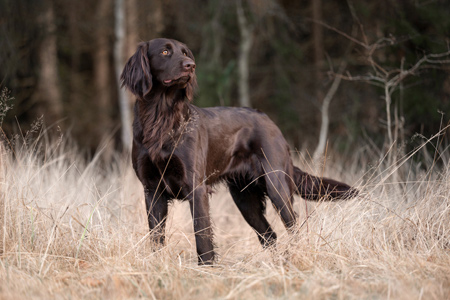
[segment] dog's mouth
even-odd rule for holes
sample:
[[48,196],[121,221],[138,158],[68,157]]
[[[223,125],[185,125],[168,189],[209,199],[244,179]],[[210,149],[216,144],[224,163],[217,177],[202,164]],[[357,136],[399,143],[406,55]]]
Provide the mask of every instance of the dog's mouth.
[[191,76],[189,75],[183,75],[185,76],[181,76],[175,79],[169,79],[163,80],[163,83],[167,86],[169,86],[181,84],[185,84],[189,82],[191,78]]

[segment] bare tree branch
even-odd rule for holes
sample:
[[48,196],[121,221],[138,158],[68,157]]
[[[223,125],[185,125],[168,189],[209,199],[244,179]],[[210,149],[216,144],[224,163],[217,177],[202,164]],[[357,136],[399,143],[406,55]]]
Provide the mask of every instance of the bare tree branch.
[[[410,76],[416,76],[421,69],[428,68],[434,65],[439,65],[450,64],[450,46],[446,52],[429,54],[425,55],[414,63],[411,67],[405,69],[405,59],[402,57],[400,68],[391,70],[379,64],[374,58],[374,53],[379,49],[401,43],[412,38],[410,37],[404,37],[400,38],[392,37],[384,37],[371,44],[368,41],[364,33],[363,28],[356,15],[353,15],[354,19],[358,22],[362,31],[364,42],[357,39],[327,24],[320,22],[321,25],[339,34],[353,42],[357,45],[363,47],[366,51],[366,60],[373,71],[365,75],[352,76],[349,71],[344,74],[333,74],[338,78],[350,81],[358,81],[365,82],[383,88],[385,104],[388,145],[391,149],[388,152],[388,165],[396,164],[397,151],[393,148],[398,136],[398,132],[402,125],[398,123],[404,118],[398,116],[398,111],[395,107],[394,114],[394,135],[392,131],[393,128],[391,112],[392,94],[401,87],[404,80]],[[347,0],[348,4],[353,14],[351,0]],[[316,23],[319,21],[311,20]]]

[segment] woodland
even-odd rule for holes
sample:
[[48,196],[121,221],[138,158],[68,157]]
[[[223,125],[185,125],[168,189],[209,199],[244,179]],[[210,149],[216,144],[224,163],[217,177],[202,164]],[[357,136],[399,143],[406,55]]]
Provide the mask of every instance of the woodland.
[[174,38],[188,44],[196,58],[199,87],[194,102],[197,106],[250,106],[265,112],[279,125],[289,142],[297,149],[319,154],[326,150],[347,154],[360,143],[369,143],[381,153],[394,142],[401,147],[415,148],[414,139],[417,135],[428,137],[438,132],[448,120],[446,113],[450,111],[450,77],[449,70],[450,4],[446,1],[411,0],[345,1],[301,0],[297,1],[269,0],[208,1],[112,0],[86,1],[50,0],[2,0],[0,4],[0,88],[8,90],[8,105],[13,108],[4,117],[2,128],[8,137],[26,133],[36,121],[44,124],[50,134],[69,136],[90,156],[107,140],[112,149],[130,148],[131,112],[135,98],[119,87],[118,77],[126,61],[135,51],[138,43],[158,37]]

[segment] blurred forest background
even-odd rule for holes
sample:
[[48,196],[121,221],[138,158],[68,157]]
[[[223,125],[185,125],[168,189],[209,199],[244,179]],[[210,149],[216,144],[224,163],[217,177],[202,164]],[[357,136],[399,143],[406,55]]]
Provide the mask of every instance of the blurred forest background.
[[[323,116],[329,116],[328,141],[335,151],[349,152],[357,143],[369,143],[381,149],[394,139],[407,146],[417,132],[427,137],[437,133],[442,126],[442,112],[450,112],[450,68],[448,50],[450,31],[450,3],[446,1],[415,0],[341,1],[309,0],[233,0],[229,1],[173,0],[77,0],[0,0],[0,87],[10,89],[13,107],[3,121],[3,129],[8,136],[27,131],[41,115],[50,132],[72,136],[87,153],[93,153],[105,137],[112,137],[114,147],[122,148],[121,130],[122,126],[118,72],[135,50],[137,43],[159,37],[173,38],[188,44],[196,58],[199,88],[194,103],[199,106],[231,106],[248,105],[266,112],[280,127],[292,146],[313,152],[318,144]],[[126,93],[126,107],[131,109],[135,98]],[[443,123],[447,122],[449,116],[444,114]]]

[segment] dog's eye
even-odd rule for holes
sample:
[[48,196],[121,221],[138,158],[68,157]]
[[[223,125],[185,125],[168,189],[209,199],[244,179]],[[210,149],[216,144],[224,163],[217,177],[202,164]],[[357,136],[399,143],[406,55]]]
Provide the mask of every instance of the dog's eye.
[[167,50],[163,50],[161,53],[164,55],[168,55],[169,53],[169,51]]
[[182,53],[184,54],[182,55],[187,56],[187,53],[185,52]]

